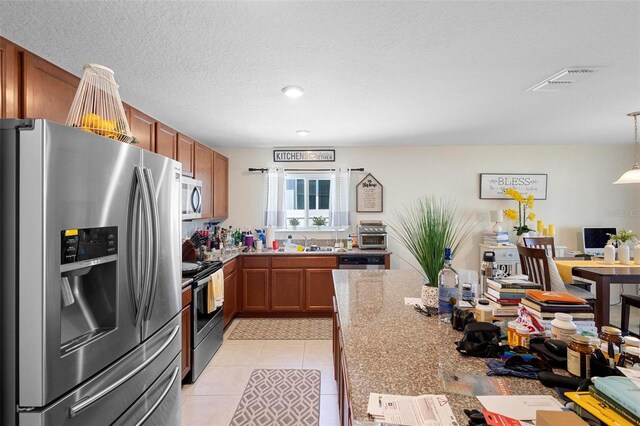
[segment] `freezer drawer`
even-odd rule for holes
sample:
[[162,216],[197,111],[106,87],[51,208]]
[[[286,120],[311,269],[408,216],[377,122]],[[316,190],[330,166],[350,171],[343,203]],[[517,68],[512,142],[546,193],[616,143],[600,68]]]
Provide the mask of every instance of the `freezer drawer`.
[[[53,404],[43,409],[38,409],[28,412],[22,412],[18,414],[20,426],[79,425],[110,425],[147,391],[155,395],[155,391],[151,389],[158,380],[163,381],[165,386],[168,386],[163,374],[169,365],[173,365],[178,360],[179,367],[181,345],[180,316],[176,315],[167,325],[128,354],[82,386],[64,396]],[[178,396],[179,389],[172,385],[162,400],[171,401],[167,406],[173,406],[179,412],[165,413],[169,419],[180,415],[179,404],[174,401]]]
[[112,426],[172,426],[181,424],[181,413],[180,408],[181,400],[180,396],[181,380],[180,381],[181,360],[178,355],[162,374],[144,394],[136,401],[134,405],[115,422]]

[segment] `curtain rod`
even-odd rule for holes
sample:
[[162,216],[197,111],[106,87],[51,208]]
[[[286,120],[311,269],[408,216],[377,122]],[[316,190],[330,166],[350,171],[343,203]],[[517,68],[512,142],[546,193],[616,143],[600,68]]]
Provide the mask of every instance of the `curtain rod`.
[[[328,168],[324,168],[326,169],[284,169],[284,171],[334,171],[337,169]],[[269,168],[248,168],[249,173],[250,172],[259,172],[264,173],[270,170]],[[348,168],[347,170],[351,171],[355,171],[364,172],[364,168]]]

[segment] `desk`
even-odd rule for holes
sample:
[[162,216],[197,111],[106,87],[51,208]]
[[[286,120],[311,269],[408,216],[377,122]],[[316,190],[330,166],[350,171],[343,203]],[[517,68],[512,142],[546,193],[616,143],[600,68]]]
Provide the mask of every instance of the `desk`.
[[[465,408],[481,408],[479,401],[474,397],[444,392],[443,384],[438,376],[438,368],[443,367],[449,371],[484,375],[487,370],[485,359],[463,356],[456,351],[454,342],[462,338],[462,333],[452,329],[451,325],[443,323],[436,317],[427,317],[415,311],[413,306],[404,306],[404,297],[420,297],[422,276],[414,271],[404,270],[333,270],[333,276],[336,302],[334,317],[334,361],[338,378],[339,408],[344,424],[354,420],[367,420],[367,403],[370,392],[407,395],[438,394],[445,393],[460,424],[466,424]],[[530,380],[513,377],[503,377],[512,394],[534,394],[555,395],[554,390],[543,386],[536,380]]]
[[620,267],[574,267],[572,272],[574,276],[590,280],[595,282],[596,289],[595,312],[595,324],[597,328],[610,323],[610,284],[636,284],[640,283],[640,268],[618,266]]

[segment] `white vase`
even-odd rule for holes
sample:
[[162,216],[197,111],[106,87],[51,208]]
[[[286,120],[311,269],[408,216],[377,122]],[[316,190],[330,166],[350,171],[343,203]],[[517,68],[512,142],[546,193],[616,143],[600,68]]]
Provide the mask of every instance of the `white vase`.
[[438,287],[433,287],[426,285],[422,285],[421,298],[422,303],[424,307],[438,308]]
[[517,236],[517,244],[523,246],[524,246],[524,240],[525,236],[527,238],[531,235],[527,232],[526,232],[522,234]]
[[607,244],[604,248],[604,263],[607,264],[611,264],[615,263],[615,249],[613,245],[611,244]]
[[622,243],[620,247],[618,247],[618,257],[621,264],[631,264],[630,257],[630,251],[629,247],[626,243]]
[[637,244],[634,248],[634,261],[636,264],[640,264],[640,244]]

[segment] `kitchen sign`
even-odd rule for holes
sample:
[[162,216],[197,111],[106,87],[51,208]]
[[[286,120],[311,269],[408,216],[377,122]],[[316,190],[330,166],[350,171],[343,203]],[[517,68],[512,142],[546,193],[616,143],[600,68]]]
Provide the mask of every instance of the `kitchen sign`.
[[276,162],[335,162],[335,150],[273,150],[273,161]]
[[367,176],[357,184],[356,190],[357,208],[357,212],[383,212],[383,185],[370,174],[367,174]]
[[533,195],[536,200],[546,200],[547,196],[547,174],[523,174],[502,173],[498,174],[480,174],[480,199],[508,199],[512,198],[504,194],[504,190],[512,187],[524,195]]

